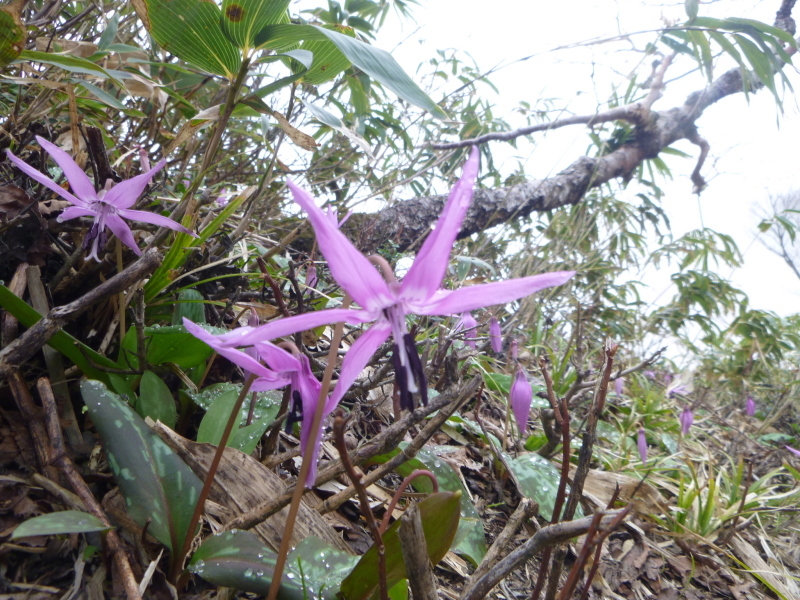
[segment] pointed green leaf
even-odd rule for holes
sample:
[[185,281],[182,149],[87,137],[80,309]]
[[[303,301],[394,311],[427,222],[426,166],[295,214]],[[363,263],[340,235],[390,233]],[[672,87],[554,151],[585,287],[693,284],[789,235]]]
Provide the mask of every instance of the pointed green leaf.
[[[460,499],[461,493],[440,492],[429,496],[418,503],[431,564],[436,565],[444,556],[450,548],[458,527]],[[378,589],[378,561],[377,550],[373,545],[361,558],[350,574],[341,583],[341,594],[349,600],[367,600]],[[398,533],[401,522],[397,521],[382,535],[385,548],[386,572],[388,586],[392,587],[407,576]]]
[[25,0],[17,0],[4,6],[0,7],[0,70],[17,58],[24,49],[27,36],[26,30],[21,18],[21,13],[25,4]]
[[[209,346],[186,331],[184,325],[145,327],[146,358],[151,365],[160,365],[170,362],[175,364],[184,369],[192,368],[202,363],[210,357],[213,351]],[[120,351],[120,361],[125,362],[133,368],[138,368],[137,349],[137,342],[135,328],[131,326],[123,339]],[[224,333],[226,330],[201,324],[204,328],[215,334]]]
[[58,54],[50,52],[42,52],[30,50],[25,50],[20,53],[19,59],[39,62],[56,66],[68,71],[95,76],[114,81],[121,86],[123,85],[116,79],[120,73],[105,69],[86,59],[75,56]]
[[[235,530],[210,537],[204,541],[192,557],[187,568],[191,572],[216,585],[264,595],[268,593],[276,561],[275,553],[263,545],[253,533]],[[306,600],[303,588],[297,576],[288,569],[277,596],[282,600]]]
[[254,47],[256,34],[266,26],[288,22],[287,13],[286,13],[290,0],[223,0],[220,21],[222,30],[233,43],[246,51]]
[[188,531],[188,526],[203,483],[191,470],[145,423],[127,404],[98,381],[81,381],[81,391],[90,416],[100,435],[107,452],[110,466],[126,502],[128,513],[141,527],[149,522],[147,531],[173,552],[180,548]]
[[[93,350],[61,329],[47,343],[51,347],[62,353],[81,369],[82,373],[89,377],[108,382],[108,375],[94,368],[90,360],[95,364],[103,367],[120,369],[120,365]],[[0,285],[0,306],[11,314],[25,327],[30,328],[42,318],[40,314],[23,300],[12,293],[7,287]]]
[[[218,445],[223,433],[231,411],[235,405],[240,390],[234,387],[225,391],[215,398],[202,420],[197,433],[197,442]],[[238,449],[246,454],[252,453],[266,429],[274,420],[279,408],[278,404],[271,405],[270,410],[260,411],[261,418],[255,420],[249,425],[245,425],[249,408],[249,402],[244,402],[238,426],[232,433],[226,446]],[[198,395],[192,395],[193,399]]]
[[119,21],[119,17],[116,13],[108,20],[108,24],[106,28],[103,32],[98,43],[98,49],[102,51],[108,49],[112,44],[118,30]]
[[325,600],[336,600],[341,583],[359,561],[359,557],[343,552],[317,537],[312,536],[303,540],[287,557],[287,580],[290,573],[295,575],[291,581],[298,581],[306,591],[309,598],[321,598]]
[[260,48],[281,50],[301,41],[320,40],[330,40],[350,62],[392,91],[398,96],[414,105],[429,111],[436,118],[447,119],[446,113],[412,81],[388,52],[337,32],[317,26],[309,25],[284,24],[267,27],[257,34],[256,43]]
[[752,67],[756,75],[767,88],[772,92],[776,99],[780,100],[774,82],[774,75],[770,58],[754,43],[744,36],[739,34],[733,34],[733,36],[748,61]]
[[[317,85],[331,80],[350,66],[351,62],[334,43],[329,40],[306,40],[300,45],[300,49],[313,53],[314,61],[303,76],[303,82],[313,85]],[[349,37],[354,38],[356,34],[352,28],[341,25],[326,25],[325,28]]]
[[202,294],[193,288],[181,290],[178,294],[178,301],[175,303],[171,325],[175,326],[182,325],[184,316],[195,323],[202,324],[206,324],[204,301]]
[[151,371],[145,371],[140,382],[139,397],[136,407],[137,413],[143,417],[149,417],[155,421],[160,421],[169,427],[174,429],[177,418],[177,412],[175,402],[171,392],[165,382]]
[[95,516],[81,511],[69,510],[41,515],[27,520],[20,524],[12,533],[11,539],[15,539],[28,536],[53,535],[107,531],[112,528],[106,526]]
[[[211,408],[216,399],[225,394],[232,393],[238,396],[243,384],[219,383],[207,387],[197,393],[188,393],[189,397],[200,407],[207,411]],[[273,420],[278,415],[283,393],[280,389],[256,393],[257,401],[253,413],[254,420],[268,419]],[[240,425],[245,423],[249,410],[249,400],[242,405],[240,416]]]
[[[520,485],[520,491],[525,497],[533,499],[539,504],[539,513],[545,520],[551,520],[560,479],[560,471],[548,460],[536,453],[521,454],[515,458],[505,454],[506,463],[513,472]],[[584,516],[579,506],[576,516]],[[566,494],[569,494],[569,486],[566,486]]]
[[361,148],[368,156],[373,157],[372,150],[364,138],[348,128],[339,118],[328,111],[309,102],[301,98],[301,101],[312,116],[324,124],[340,132]]
[[185,61],[207,72],[225,76],[230,80],[234,79],[241,65],[241,51],[225,36],[220,23],[222,12],[215,2],[204,0],[133,0],[133,4],[139,17],[152,36],[164,49]]

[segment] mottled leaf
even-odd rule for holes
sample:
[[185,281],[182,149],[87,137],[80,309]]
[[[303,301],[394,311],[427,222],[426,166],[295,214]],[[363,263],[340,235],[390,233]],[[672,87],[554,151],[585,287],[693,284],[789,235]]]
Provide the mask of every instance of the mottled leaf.
[[169,427],[174,429],[177,418],[177,412],[173,396],[166,383],[151,371],[145,371],[140,382],[139,397],[136,406],[137,413],[143,417],[149,417],[155,421],[160,421]]
[[[513,472],[521,487],[520,491],[525,497],[535,500],[539,505],[539,513],[545,520],[551,520],[560,479],[560,471],[547,459],[535,453],[521,454],[515,458],[504,453],[506,463]],[[583,516],[582,509],[578,507],[576,517]],[[569,494],[569,485],[567,485],[565,494]]]
[[179,549],[188,531],[189,522],[203,484],[186,464],[163,442],[127,404],[98,381],[89,380],[81,382],[81,391],[90,416],[102,439],[112,471],[124,497],[129,514],[141,527],[149,522],[147,531],[173,552]]

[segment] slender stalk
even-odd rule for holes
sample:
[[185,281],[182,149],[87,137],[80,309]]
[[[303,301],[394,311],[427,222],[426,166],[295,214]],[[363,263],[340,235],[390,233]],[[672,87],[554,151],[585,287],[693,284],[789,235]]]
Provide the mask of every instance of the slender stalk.
[[189,524],[180,552],[173,557],[170,576],[170,580],[174,582],[178,580],[183,567],[184,560],[190,549],[194,536],[194,532],[200,519],[208,495],[225,448],[235,425],[237,423],[242,405],[256,376],[251,373],[245,382],[233,408],[216,450],[215,454],[206,476],[204,483]]
[[[343,334],[344,322],[336,324],[328,355],[328,359],[312,424],[300,471],[295,488],[280,547],[279,549],[267,600],[276,600],[289,550],[294,526],[299,509],[299,505],[305,490],[305,480],[311,467],[311,461],[315,459],[313,453],[316,436],[322,422],[322,417],[338,355],[338,350]],[[341,308],[349,308],[351,301],[349,295],[345,295]]]

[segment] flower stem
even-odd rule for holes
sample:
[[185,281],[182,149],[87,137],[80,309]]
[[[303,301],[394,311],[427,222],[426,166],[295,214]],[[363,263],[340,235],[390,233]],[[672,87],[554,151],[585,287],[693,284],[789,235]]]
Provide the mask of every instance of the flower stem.
[[[338,350],[343,334],[344,322],[336,324],[328,355],[326,368],[324,373],[315,413],[304,454],[300,471],[298,475],[277,558],[267,600],[276,600],[289,550],[294,526],[299,509],[299,505],[305,490],[305,480],[311,467],[311,462],[316,459],[313,452],[317,434],[321,426],[323,413],[337,359]],[[351,301],[350,295],[345,295],[342,304],[342,308],[349,308]]]
[[235,425],[238,421],[242,405],[253,382],[256,378],[256,374],[251,374],[245,382],[232,410],[227,423],[217,447],[214,457],[206,475],[205,481],[187,529],[180,552],[173,556],[170,581],[177,581],[183,567],[184,560],[190,549],[194,537],[194,533],[203,511],[205,502],[207,498],[225,448]]

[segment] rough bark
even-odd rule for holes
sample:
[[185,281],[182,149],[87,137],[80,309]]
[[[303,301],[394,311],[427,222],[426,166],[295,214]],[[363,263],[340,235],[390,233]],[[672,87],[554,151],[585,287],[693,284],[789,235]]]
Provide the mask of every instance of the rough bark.
[[[582,156],[556,175],[542,180],[533,180],[507,187],[477,190],[459,236],[459,240],[498,224],[525,217],[534,212],[541,212],[579,203],[589,190],[612,180],[629,178],[644,160],[657,157],[662,150],[684,138],[701,147],[700,158],[704,158],[706,143],[698,134],[696,122],[706,109],[724,98],[744,91],[741,71],[737,68],[726,72],[706,88],[690,94],[681,106],[661,111],[650,110],[647,101],[629,106],[627,111],[616,110],[614,116],[635,124],[633,140],[604,156],[594,157]],[[363,251],[374,251],[388,241],[394,242],[400,250],[416,248],[441,213],[446,197],[439,195],[410,199],[373,214],[355,215],[342,227]],[[795,0],[783,0],[776,22],[785,26],[791,18],[790,14]],[[751,84],[751,92],[761,86]],[[595,122],[609,119],[598,118]]]

